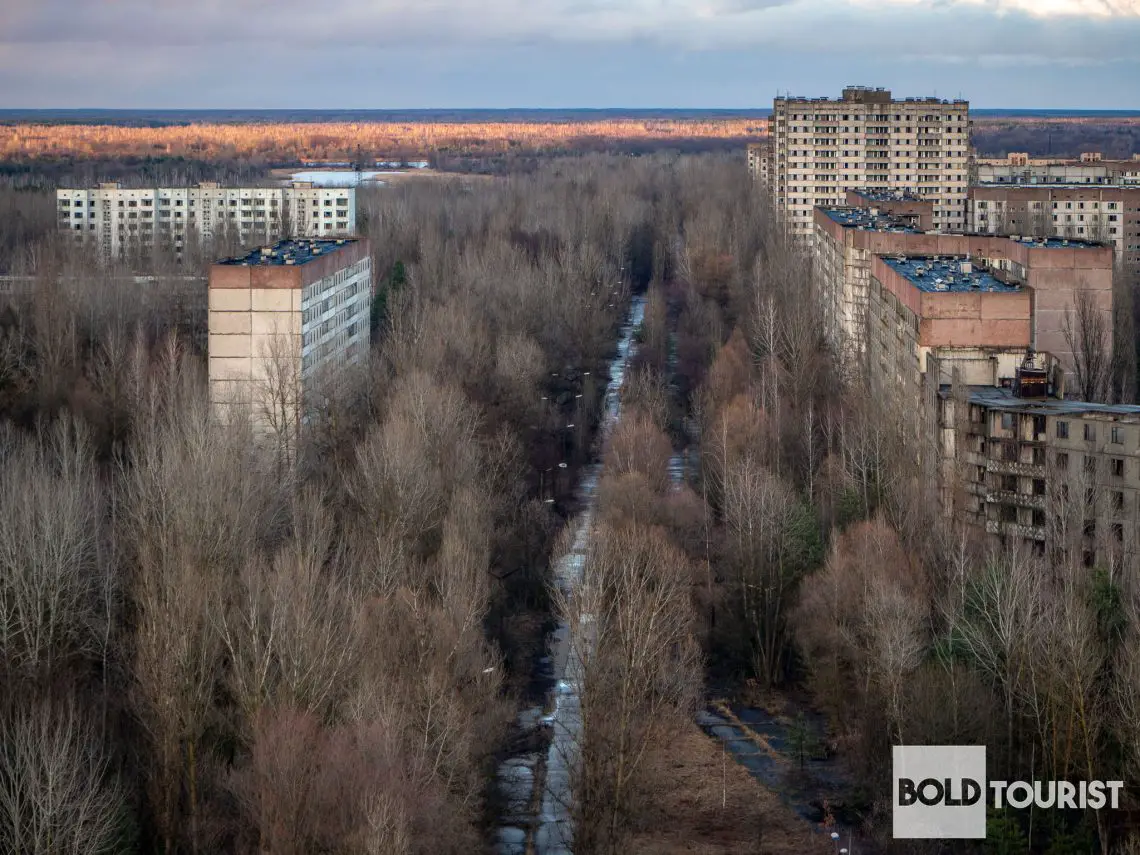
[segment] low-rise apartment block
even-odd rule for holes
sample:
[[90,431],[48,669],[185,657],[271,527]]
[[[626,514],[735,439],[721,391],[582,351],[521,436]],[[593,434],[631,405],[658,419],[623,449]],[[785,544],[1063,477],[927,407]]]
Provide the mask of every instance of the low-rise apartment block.
[[356,228],[355,188],[315,188],[311,182],[295,182],[288,187],[224,188],[213,182],[203,182],[193,188],[151,188],[125,189],[116,183],[107,183],[93,189],[57,189],[57,213],[59,229],[96,244],[105,260],[115,259],[134,249],[163,245],[179,255],[191,240],[207,241],[226,229],[242,244],[271,242],[283,236],[317,238],[352,235]]
[[769,129],[772,145],[768,168],[772,195],[794,235],[810,239],[813,233],[813,209],[819,205],[844,205],[848,188],[866,188],[872,191],[907,191],[932,204],[932,227],[945,231],[962,231],[965,227],[965,206],[969,169],[969,102],[922,98],[894,99],[888,90],[848,86],[840,99],[791,97],[775,98]]
[[237,409],[259,427],[271,429],[284,436],[294,436],[303,419],[304,406],[318,403],[307,397],[317,389],[323,373],[340,365],[359,362],[367,355],[372,291],[371,266],[368,241],[352,239],[285,240],[212,265],[208,283],[209,379],[211,405],[221,418],[230,419]]

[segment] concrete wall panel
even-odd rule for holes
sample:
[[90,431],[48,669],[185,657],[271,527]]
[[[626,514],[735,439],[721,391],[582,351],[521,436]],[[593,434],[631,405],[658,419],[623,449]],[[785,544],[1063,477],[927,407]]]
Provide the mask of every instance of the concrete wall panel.
[[208,302],[210,311],[249,311],[251,307],[250,291],[246,289],[234,289],[236,290],[210,288],[208,295]]
[[251,339],[250,335],[232,334],[223,335],[211,333],[208,340],[209,353],[211,357],[251,357]]

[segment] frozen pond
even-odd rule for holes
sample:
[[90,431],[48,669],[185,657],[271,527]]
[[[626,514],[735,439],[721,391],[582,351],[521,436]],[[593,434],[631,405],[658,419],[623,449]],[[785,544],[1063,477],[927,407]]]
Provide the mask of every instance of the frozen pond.
[[288,181],[312,182],[317,187],[353,187],[359,184],[381,185],[385,183],[377,176],[396,174],[403,174],[405,170],[363,170],[359,172],[352,170],[310,170],[293,173]]

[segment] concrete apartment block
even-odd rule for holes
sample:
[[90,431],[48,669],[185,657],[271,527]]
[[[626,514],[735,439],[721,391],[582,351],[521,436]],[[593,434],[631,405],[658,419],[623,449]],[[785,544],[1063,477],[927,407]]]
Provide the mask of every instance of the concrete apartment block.
[[1114,565],[1134,573],[1140,563],[1140,406],[1092,404],[1040,394],[1025,394],[1017,381],[1004,389],[983,384],[967,388],[959,399],[947,385],[939,389],[938,425],[941,442],[944,511],[1001,542],[1019,541],[1040,554],[1069,558],[1088,567]]
[[1030,158],[1027,153],[1012,152],[1005,158],[975,159],[975,184],[1031,185],[1072,184],[1117,186],[1140,186],[1140,155],[1135,155],[1129,160],[1106,160],[1100,152],[1085,152],[1077,159],[1055,158]]
[[124,189],[118,183],[106,183],[92,189],[60,189],[56,192],[58,227],[78,239],[93,242],[104,260],[116,259],[134,248],[165,246],[177,256],[192,240],[207,240],[224,231],[236,236],[244,244],[293,236],[318,238],[350,236],[356,229],[355,188],[320,188],[309,182],[293,182],[287,187],[243,188],[220,187],[216,182],[201,182],[197,187]]
[[932,204],[932,227],[943,231],[964,231],[969,170],[969,102],[923,98],[893,99],[889,90],[847,87],[839,99],[790,97],[775,98],[769,128],[771,147],[767,165],[759,165],[763,150],[750,154],[754,176],[768,173],[771,193],[794,235],[810,241],[813,235],[813,207],[820,205],[844,205],[848,189],[863,188],[877,192],[906,192]]
[[[855,361],[865,356],[868,297],[875,260],[879,257],[908,256],[969,260],[974,268],[990,272],[1002,281],[1020,286],[1031,307],[1029,346],[1057,356],[1066,372],[1073,369],[1073,355],[1064,334],[1065,313],[1074,309],[1080,292],[1088,293],[1111,331],[1113,256],[1112,248],[1082,240],[1013,238],[986,234],[953,234],[923,233],[904,220],[885,214],[878,208],[820,207],[814,211],[817,269],[826,312],[825,327],[833,341]],[[1003,342],[997,339],[999,327],[989,324],[990,346],[1004,348],[1022,344],[1023,334],[1018,326],[1016,339]],[[903,304],[918,317],[943,297],[929,297],[919,305]],[[946,271],[949,288],[954,291],[954,280],[966,281],[952,271]],[[999,306],[1003,300],[984,294],[986,306]],[[928,329],[948,329],[932,319]],[[895,297],[908,293],[904,288]]]
[[1140,282],[1140,161],[1133,161],[1139,179],[1131,183],[1119,182],[1111,185],[1091,183],[1000,183],[980,184],[970,188],[967,205],[968,225],[971,232],[1083,240],[1107,244],[1115,250],[1117,263],[1126,281]]
[[295,432],[305,418],[305,407],[320,405],[314,394],[324,372],[361,360],[367,352],[371,295],[371,262],[367,241],[352,239],[283,241],[213,265],[209,276],[209,370],[211,403],[221,418],[248,416],[258,428]]

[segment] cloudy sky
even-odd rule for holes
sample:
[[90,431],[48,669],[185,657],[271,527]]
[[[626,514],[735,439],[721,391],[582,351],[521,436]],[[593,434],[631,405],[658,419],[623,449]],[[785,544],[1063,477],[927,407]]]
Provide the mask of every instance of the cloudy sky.
[[164,108],[706,107],[744,108],[770,106],[776,92],[815,96],[835,94],[845,84],[885,86],[902,95],[966,96],[977,107],[1140,109],[1140,0],[414,0],[0,0],[0,108],[79,107]]

